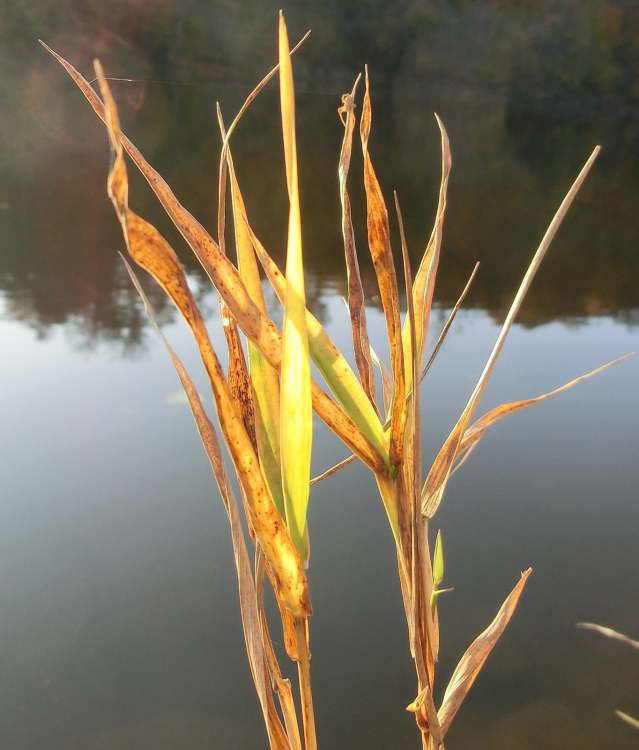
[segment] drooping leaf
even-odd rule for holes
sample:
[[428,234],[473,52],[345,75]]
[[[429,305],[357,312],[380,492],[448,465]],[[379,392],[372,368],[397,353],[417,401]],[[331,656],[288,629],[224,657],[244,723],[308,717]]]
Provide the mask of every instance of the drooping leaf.
[[255,530],[261,546],[275,574],[276,593],[295,614],[309,614],[311,608],[307,582],[300,557],[265,485],[250,438],[234,405],[223,371],[211,344],[204,322],[189,288],[182,268],[173,250],[154,227],[128,208],[128,179],[123,153],[117,110],[109,88],[98,62],[96,72],[106,107],[106,123],[114,156],[108,178],[108,192],[120,221],[128,251],[135,262],[151,274],[175,304],[192,331],[211,384],[221,426],[251,513],[250,521]]
[[523,572],[520,579],[506,599],[490,625],[471,644],[456,667],[446,689],[442,703],[438,713],[443,735],[447,732],[456,714],[482,668],[487,658],[501,636],[509,622],[515,610],[526,583],[532,572],[530,568]]
[[355,126],[355,94],[361,76],[358,76],[350,93],[342,96],[342,104],[338,112],[344,128],[344,135],[340,154],[338,171],[342,217],[342,231],[347,272],[348,294],[348,307],[351,320],[354,353],[363,388],[376,409],[375,383],[370,354],[370,346],[367,328],[364,294],[359,269],[347,182],[350,164],[353,134]]
[[366,195],[368,243],[376,275],[385,316],[390,351],[394,385],[394,396],[391,411],[390,457],[391,465],[397,466],[403,458],[403,446],[406,418],[405,399],[406,389],[404,356],[403,352],[398,288],[395,267],[391,248],[388,213],[381,189],[370,157],[368,145],[370,134],[372,115],[368,69],[365,73],[365,91],[362,114],[360,122],[360,135],[364,164],[364,183]]
[[442,500],[451,471],[459,452],[461,441],[484,391],[506,339],[527,292],[563,219],[587,175],[601,148],[596,147],[582,169],[560,205],[539,245],[517,292],[483,371],[457,423],[443,445],[431,467],[422,491],[422,512],[430,518],[435,514]]
[[458,457],[453,469],[453,473],[459,469],[466,461],[484,436],[489,427],[506,417],[518,411],[534,406],[561,394],[582,382],[612,367],[621,363],[635,354],[628,353],[586,373],[574,379],[551,391],[533,398],[502,404],[489,411],[471,425],[466,431],[460,445]]
[[[272,321],[262,316],[250,297],[235,267],[221,251],[217,244],[197,221],[179,202],[166,182],[148,163],[134,144],[122,132],[121,137],[122,145],[156,194],[167,213],[187,242],[225,301],[243,332],[256,344],[272,366],[278,368],[281,363],[281,339]],[[337,404],[314,383],[312,383],[313,406],[320,418],[355,452],[370,466],[378,471],[383,471],[384,461],[361,434],[359,429]],[[40,43],[57,59],[77,85],[102,121],[107,121],[103,103],[83,76],[69,63],[45,44]]]
[[286,293],[284,305],[280,403],[280,451],[282,474],[282,484],[287,525],[294,541],[304,560],[308,555],[305,533],[309,491],[312,444],[312,406],[308,335],[306,325],[306,310],[296,141],[294,85],[287,30],[283,15],[280,11],[279,25],[280,100],[287,184],[290,207],[289,218],[286,269]]

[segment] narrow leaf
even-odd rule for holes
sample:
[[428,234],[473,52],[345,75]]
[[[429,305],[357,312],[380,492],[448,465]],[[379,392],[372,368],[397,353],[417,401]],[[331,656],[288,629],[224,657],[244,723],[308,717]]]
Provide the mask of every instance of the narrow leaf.
[[480,263],[477,261],[466,284],[450,313],[442,329],[434,347],[431,355],[421,374],[420,379],[421,382],[429,370],[437,356],[442,346],[458,312],[463,302],[469,291],[476,274],[479,269]]
[[372,117],[368,69],[365,73],[365,93],[360,126],[360,134],[364,163],[364,184],[366,193],[368,242],[376,274],[385,316],[390,350],[394,385],[394,397],[391,413],[390,457],[391,465],[396,466],[401,462],[403,455],[404,430],[406,421],[405,396],[406,392],[398,288],[395,267],[391,247],[388,214],[380,186],[373,166],[368,147]]
[[280,100],[288,192],[290,205],[286,270],[286,292],[284,308],[280,403],[280,436],[282,479],[287,525],[294,541],[304,560],[308,555],[305,533],[309,490],[312,443],[312,411],[308,335],[306,325],[306,310],[296,142],[294,86],[287,31],[283,15],[280,11],[279,24]]
[[596,147],[582,169],[560,205],[543,237],[517,292],[487,362],[476,386],[458,421],[437,456],[427,477],[422,493],[422,512],[431,518],[436,512],[442,500],[453,465],[457,457],[463,436],[485,389],[512,325],[528,290],[562,221],[587,175],[601,148]]
[[444,579],[444,574],[445,570],[444,565],[444,554],[441,530],[438,530],[436,538],[433,561],[433,581],[436,588]]
[[484,436],[489,427],[506,417],[516,412],[536,405],[552,398],[568,390],[582,382],[630,358],[635,353],[628,353],[586,373],[574,379],[551,391],[533,398],[503,404],[496,407],[485,414],[467,429],[461,442],[459,450],[459,454],[452,473],[458,470],[466,461]]
[[[285,519],[285,512],[281,476],[280,449],[280,389],[278,372],[267,360],[256,345],[249,339],[248,346],[249,369],[255,404],[255,427],[258,455],[271,494],[281,516]],[[226,148],[226,163],[231,185],[231,194],[237,258],[240,275],[251,297],[262,314],[267,315],[259,271],[247,225],[246,209],[238,186],[230,150]],[[227,139],[221,114],[218,106],[218,119],[223,140]]]
[[444,736],[490,653],[506,628],[515,610],[526,583],[532,572],[530,568],[523,572],[519,581],[504,602],[494,619],[482,634],[477,637],[469,647],[455,669],[447,687],[438,714]]
[[[439,262],[443,230],[443,225],[447,202],[447,190],[452,161],[449,140],[445,127],[439,117],[435,115],[441,138],[442,167],[440,188],[435,220],[433,228],[413,284],[413,302],[415,310],[418,371],[421,366],[429,324],[436,277]],[[410,334],[407,320],[403,326],[402,339],[406,347]],[[406,388],[413,387],[411,382]]]
[[343,95],[342,104],[338,112],[344,128],[344,135],[340,154],[338,171],[341,207],[342,211],[342,230],[347,273],[348,293],[348,308],[350,313],[355,360],[360,374],[362,385],[372,404],[376,408],[375,382],[371,360],[369,339],[367,329],[364,294],[359,270],[347,183],[351,157],[353,133],[355,126],[355,94],[360,79],[358,75],[350,94]]

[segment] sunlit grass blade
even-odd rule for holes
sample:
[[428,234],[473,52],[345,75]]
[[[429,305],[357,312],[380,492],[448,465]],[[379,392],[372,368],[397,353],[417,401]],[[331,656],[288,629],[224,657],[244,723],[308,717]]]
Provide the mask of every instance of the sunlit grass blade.
[[484,436],[489,427],[508,416],[516,412],[539,404],[561,394],[586,380],[607,370],[621,363],[634,355],[634,353],[627,353],[566,383],[559,387],[539,396],[518,401],[502,404],[492,409],[477,420],[467,429],[460,444],[458,456],[453,469],[453,473],[459,469],[466,461]]
[[311,608],[307,582],[300,557],[280,517],[264,482],[251,441],[235,406],[220,364],[212,347],[204,322],[189,288],[182,268],[173,250],[155,228],[128,208],[128,179],[123,155],[117,110],[108,85],[101,72],[100,66],[96,63],[96,71],[105,103],[107,127],[114,156],[108,179],[108,191],[121,224],[128,251],[135,261],[154,277],[177,307],[192,331],[211,384],[221,426],[251,512],[250,520],[275,574],[277,594],[295,614],[309,613]]
[[635,718],[624,712],[620,710],[616,710],[615,713],[620,719],[635,729],[639,729],[639,719]]
[[600,147],[596,147],[584,165],[559,207],[546,231],[515,296],[489,358],[462,414],[434,461],[422,491],[422,512],[431,518],[436,512],[442,500],[453,465],[458,455],[461,441],[484,391],[517,314],[528,290],[562,221],[600,151]]
[[639,641],[634,640],[623,634],[611,628],[591,623],[582,622],[577,623],[577,627],[581,629],[593,631],[609,639],[618,641],[639,651]]
[[362,113],[360,121],[360,135],[364,164],[364,185],[366,194],[368,243],[376,275],[385,316],[390,350],[394,385],[394,397],[391,409],[390,456],[391,465],[396,466],[402,460],[405,422],[406,422],[405,397],[406,390],[404,356],[403,352],[398,288],[394,261],[391,248],[388,212],[369,152],[368,145],[370,134],[372,116],[368,68],[365,72],[365,91]]
[[308,556],[305,534],[309,490],[312,443],[312,411],[308,338],[306,323],[306,310],[296,140],[294,87],[287,32],[283,14],[280,12],[279,31],[280,96],[287,184],[290,204],[286,269],[286,292],[284,308],[280,402],[280,452],[286,521],[293,539],[304,559]]
[[[281,478],[280,449],[280,388],[277,370],[270,364],[255,344],[249,340],[247,345],[249,362],[249,369],[255,404],[255,428],[259,459],[273,499],[282,517],[285,518],[285,512]],[[231,198],[238,268],[241,277],[256,306],[266,316],[266,309],[259,271],[247,225],[248,224],[244,202],[238,186],[230,150],[227,147],[225,164],[227,165],[231,189]],[[218,106],[218,118],[223,140],[227,139],[220,111]]]
[[532,572],[531,567],[523,572],[520,579],[506,599],[490,625],[471,644],[456,667],[446,689],[442,703],[438,713],[442,730],[445,735],[486,660],[507,626],[515,610],[526,583]]
[[[192,412],[202,443],[211,465],[229,521],[238,585],[241,619],[250,669],[265,722],[271,750],[288,750],[290,746],[278,717],[270,707],[272,697],[270,676],[267,671],[264,645],[258,608],[255,583],[244,536],[236,499],[227,476],[219,443],[214,429],[203,407],[198,393],[182,362],[167,341],[158,324],[152,308],[134,271],[123,257],[125,265],[135,287],[141,298],[148,316],[164,345],[181,382]],[[296,747],[290,750],[300,750]]]
[[338,112],[344,128],[344,133],[340,155],[338,172],[342,215],[342,231],[347,273],[348,295],[348,308],[350,313],[355,360],[364,390],[376,409],[375,380],[372,368],[363,289],[360,274],[352,221],[350,200],[347,185],[351,156],[353,135],[356,121],[355,110],[355,94],[361,76],[358,76],[350,93],[342,96],[342,104]]
[[439,335],[432,352],[420,376],[420,383],[429,370],[436,358],[443,345],[456,316],[464,301],[469,291],[473,281],[481,264],[477,261],[466,284],[450,313]]
[[[428,330],[436,277],[439,262],[443,231],[443,225],[446,209],[448,184],[452,163],[451,151],[447,132],[440,118],[435,115],[440,132],[442,161],[441,179],[438,202],[434,225],[414,280],[413,289],[413,302],[415,310],[418,372],[422,362]],[[406,347],[410,337],[410,333],[407,320],[402,329],[402,340]],[[406,389],[413,387],[411,382]]]
[[393,391],[393,382],[390,374],[385,365],[378,356],[371,344],[370,350],[371,358],[372,360],[379,370],[382,381],[384,414],[387,421],[390,415],[390,408],[392,403]]
[[[369,443],[370,449],[366,450],[362,440],[354,450],[373,470],[382,472],[387,468],[388,456],[388,442],[385,436],[383,427],[376,412],[347,360],[333,342],[324,328],[314,315],[307,309],[306,320],[310,351],[313,361],[333,394],[350,420],[356,433],[361,432],[362,438]],[[269,281],[279,300],[283,304],[286,290],[285,277],[255,234],[250,230],[255,251]],[[343,429],[338,433],[347,445],[354,446],[348,434]]]

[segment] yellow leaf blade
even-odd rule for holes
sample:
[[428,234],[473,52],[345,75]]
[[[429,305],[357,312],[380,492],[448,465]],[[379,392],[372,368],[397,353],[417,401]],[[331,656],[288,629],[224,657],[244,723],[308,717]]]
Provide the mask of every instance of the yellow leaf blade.
[[287,526],[300,553],[305,560],[308,553],[305,534],[307,509],[309,496],[312,443],[312,408],[308,334],[306,324],[306,311],[295,124],[294,86],[287,31],[284,16],[280,13],[279,30],[280,98],[287,184],[290,203],[286,269],[286,292],[284,308],[280,401],[280,436],[282,479]]

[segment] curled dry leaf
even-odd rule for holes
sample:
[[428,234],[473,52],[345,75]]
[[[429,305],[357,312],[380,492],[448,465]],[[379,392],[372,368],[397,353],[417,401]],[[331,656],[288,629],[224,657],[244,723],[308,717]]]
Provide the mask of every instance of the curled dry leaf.
[[108,178],[108,191],[121,224],[129,253],[136,262],[154,277],[174,303],[193,332],[206,370],[210,380],[222,429],[251,513],[250,519],[263,550],[276,575],[276,592],[295,614],[309,614],[311,609],[307,582],[300,557],[265,485],[250,438],[236,409],[220,364],[213,349],[203,320],[190,291],[182,268],[173,250],[154,227],[128,208],[128,181],[122,146],[116,106],[100,67],[96,63],[96,72],[106,107],[106,119],[111,145],[115,155]]
[[433,517],[441,503],[451,471],[459,453],[461,442],[472,417],[485,389],[512,325],[528,290],[562,221],[598,155],[600,148],[596,147],[586,162],[557,210],[536,251],[512,303],[489,358],[462,414],[433,462],[422,491],[422,512],[429,517]]
[[492,622],[481,635],[477,637],[469,647],[455,669],[446,689],[442,703],[438,713],[443,735],[447,732],[454,718],[490,653],[506,628],[514,612],[527,581],[532,572],[530,568],[523,572],[520,579],[506,599]]
[[352,149],[352,142],[355,125],[355,94],[361,76],[358,76],[350,93],[342,96],[342,104],[338,111],[344,128],[344,135],[340,154],[338,171],[342,218],[342,231],[347,272],[348,294],[348,307],[350,315],[355,359],[363,387],[372,404],[376,409],[375,381],[372,366],[367,328],[364,294],[359,270],[347,183]]
[[373,166],[368,147],[372,116],[368,69],[365,73],[365,92],[360,125],[360,135],[364,164],[364,185],[366,194],[368,243],[376,275],[385,316],[389,343],[394,384],[394,396],[391,410],[390,459],[391,465],[396,466],[401,462],[403,455],[403,444],[406,419],[405,400],[406,390],[398,288],[395,267],[391,248],[388,213],[381,189]]

